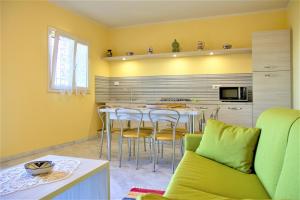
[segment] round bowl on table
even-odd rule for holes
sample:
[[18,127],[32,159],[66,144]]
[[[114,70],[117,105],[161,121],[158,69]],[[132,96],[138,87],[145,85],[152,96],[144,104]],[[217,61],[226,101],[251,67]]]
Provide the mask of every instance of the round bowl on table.
[[43,174],[50,173],[52,170],[55,164],[54,162],[50,161],[31,161],[33,162],[26,163],[24,166],[24,167],[27,172],[28,173],[34,176],[41,174]]

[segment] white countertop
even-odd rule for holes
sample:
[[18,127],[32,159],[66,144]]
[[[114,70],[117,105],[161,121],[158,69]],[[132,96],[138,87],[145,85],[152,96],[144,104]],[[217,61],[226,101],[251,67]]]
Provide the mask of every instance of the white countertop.
[[102,104],[109,103],[107,104],[111,103],[113,104],[117,103],[132,104],[154,104],[175,103],[179,103],[197,105],[251,105],[254,103],[252,102],[230,102],[212,101],[177,101],[179,102],[173,101],[156,101],[138,100],[134,101],[118,100],[108,100],[110,101],[100,102],[96,102],[99,103],[104,103]]

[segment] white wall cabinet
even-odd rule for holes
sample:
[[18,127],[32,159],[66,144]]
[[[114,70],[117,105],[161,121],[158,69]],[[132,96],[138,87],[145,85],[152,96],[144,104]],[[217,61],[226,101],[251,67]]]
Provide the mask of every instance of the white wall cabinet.
[[273,71],[286,70],[290,70],[290,34],[289,30],[281,30],[277,31],[273,31],[259,32],[253,33],[252,48],[253,67],[253,71]]
[[274,107],[284,107],[291,108],[291,85],[290,42],[290,34],[289,30],[280,30],[278,31],[258,32],[253,34],[252,47],[253,45],[253,55],[252,53],[253,62],[253,126],[255,126],[258,116],[266,109]]

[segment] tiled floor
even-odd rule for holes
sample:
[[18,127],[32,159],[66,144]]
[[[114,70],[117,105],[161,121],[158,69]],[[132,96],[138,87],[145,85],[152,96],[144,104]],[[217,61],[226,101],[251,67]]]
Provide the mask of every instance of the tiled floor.
[[[149,147],[147,144],[147,152],[144,151],[141,144],[140,166],[138,170],[136,170],[136,165],[135,160],[128,161],[127,144],[124,144],[123,149],[123,159],[121,168],[118,167],[118,159],[117,154],[118,150],[116,140],[118,138],[114,138],[112,145],[112,160],[110,164],[111,168],[111,199],[122,199],[122,197],[126,196],[131,187],[138,187],[154,189],[160,189],[164,190],[168,184],[172,175],[171,168],[171,149],[169,145],[165,145],[164,150],[164,158],[160,160],[156,172],[152,172],[153,165],[149,159]],[[40,157],[46,155],[52,154],[53,155],[59,155],[79,157],[94,159],[99,159],[99,150],[98,139],[94,139],[78,144],[71,145],[58,149],[42,153],[3,163],[1,163],[1,168],[5,168]],[[179,145],[177,148],[177,163],[180,158],[179,149]],[[104,149],[104,153],[102,159],[106,159],[106,152]]]

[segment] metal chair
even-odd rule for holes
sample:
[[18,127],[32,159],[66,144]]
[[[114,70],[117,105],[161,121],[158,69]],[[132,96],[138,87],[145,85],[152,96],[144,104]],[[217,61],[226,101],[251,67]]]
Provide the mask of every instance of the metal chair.
[[[100,154],[99,156],[101,159],[102,155],[103,149],[104,133],[107,133],[106,129],[105,116],[105,112],[101,112],[100,109],[112,108],[110,106],[106,105],[102,105],[97,108],[98,115],[101,122],[101,128],[97,130],[97,133],[100,133]],[[110,130],[111,130],[111,134],[119,134],[120,132],[120,128],[114,128],[114,121],[111,121]],[[129,128],[124,129],[126,130]],[[111,142],[109,141],[108,141],[106,142]]]
[[220,108],[219,106],[215,109],[214,109],[210,116],[211,119],[215,119],[216,121],[218,118],[218,116]]
[[[174,174],[175,168],[175,144],[176,140],[181,140],[181,150],[182,148],[182,143],[184,135],[182,133],[176,132],[176,130],[180,117],[180,116],[179,112],[175,110],[165,109],[155,109],[149,111],[149,117],[152,123],[154,130],[153,137],[153,148],[152,146],[154,158],[153,161],[153,171],[155,172],[156,168],[156,164],[158,160],[158,152],[156,149],[156,145],[159,145],[158,141],[165,142],[167,141],[172,142],[172,171]],[[170,123],[172,127],[172,131],[165,130],[161,130],[159,133],[157,130],[157,126],[158,122],[165,122]]]
[[[115,113],[118,121],[120,125],[119,144],[119,167],[121,167],[122,157],[123,149],[122,151],[123,142],[123,138],[132,139],[136,140],[137,145],[136,156],[136,169],[138,169],[139,159],[139,142],[140,138],[150,138],[152,134],[152,130],[150,129],[141,129],[141,126],[143,117],[143,113],[139,109],[125,108],[119,108],[115,110]],[[133,121],[137,121],[138,123],[137,127],[135,128],[131,128],[124,131],[122,122],[125,121],[129,121],[127,120]]]
[[[199,132],[195,132],[195,134],[203,134],[206,124],[205,113],[203,110],[201,113],[201,116],[199,122]],[[218,118],[218,114],[220,109],[219,105],[217,108],[213,109],[213,110],[210,114],[209,118],[211,119],[215,119],[216,121]]]

